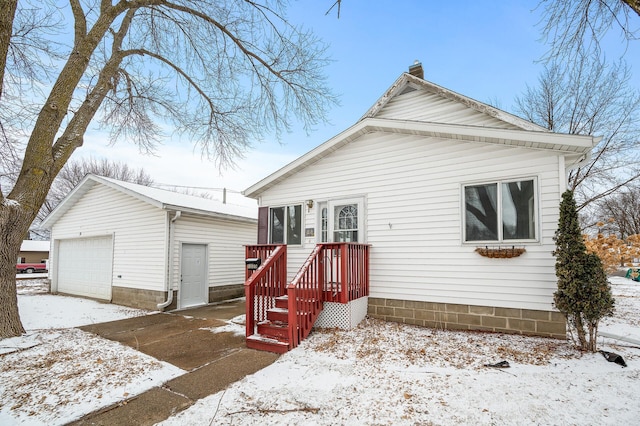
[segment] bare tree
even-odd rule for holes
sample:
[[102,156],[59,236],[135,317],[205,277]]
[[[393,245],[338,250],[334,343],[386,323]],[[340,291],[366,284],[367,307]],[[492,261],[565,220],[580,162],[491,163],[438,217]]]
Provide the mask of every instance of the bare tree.
[[607,197],[640,177],[640,125],[638,121],[640,114],[640,93],[629,85],[630,71],[621,60],[609,67],[595,55],[583,56],[567,71],[554,62],[547,66],[539,78],[538,87],[528,87],[523,95],[516,99],[516,107],[519,114],[531,121],[556,132],[602,136],[602,140],[593,149],[591,159],[569,172],[569,187],[574,193],[579,211],[599,200]]
[[640,235],[640,186],[635,185],[624,189],[613,196],[603,199],[598,205],[597,212],[603,222],[599,222],[606,226],[608,231],[612,232],[622,240],[632,235]]
[[550,46],[547,58],[553,60],[562,58],[571,60],[584,52],[601,53],[601,40],[612,30],[619,30],[624,41],[628,42],[637,39],[638,14],[640,16],[640,3],[636,0],[591,0],[587,1],[575,0],[540,0],[539,5],[543,11],[541,23],[543,37]]
[[71,161],[65,164],[52,184],[47,197],[37,217],[39,221],[43,220],[83,179],[88,174],[92,174],[147,186],[152,186],[154,182],[152,178],[147,174],[143,168],[138,169],[130,167],[126,164],[106,159],[100,159],[91,158],[79,160]]
[[[22,238],[44,201],[54,179],[75,150],[82,146],[85,132],[94,119],[110,130],[113,139],[126,139],[137,144],[143,152],[154,150],[164,128],[171,124],[180,135],[199,144],[202,153],[222,166],[230,163],[264,135],[286,132],[295,116],[308,130],[326,117],[327,110],[335,101],[321,72],[327,61],[324,47],[314,35],[291,24],[286,17],[286,0],[222,2],[215,0],[67,0],[45,0],[31,3],[27,0],[3,0],[0,5],[0,67],[4,74],[0,103],[2,128],[10,127],[16,135],[28,135],[23,151],[18,147],[21,168],[12,186],[3,182],[0,196],[0,338],[19,335],[24,331],[18,315],[14,265]],[[64,34],[71,34],[71,45],[65,44]],[[13,141],[3,136],[3,144],[11,145]]]

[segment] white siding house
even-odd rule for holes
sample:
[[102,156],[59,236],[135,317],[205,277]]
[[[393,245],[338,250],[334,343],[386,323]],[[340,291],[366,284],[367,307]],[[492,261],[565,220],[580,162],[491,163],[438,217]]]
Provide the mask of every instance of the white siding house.
[[244,269],[244,245],[255,240],[257,209],[229,204],[92,175],[88,175],[43,222],[43,226],[51,230],[50,274],[52,291],[94,298],[124,305],[150,309],[183,308],[243,295]]
[[267,228],[258,231],[263,243],[287,242],[289,278],[294,275],[316,243],[352,241],[370,244],[370,281],[369,314],[383,319],[435,327],[491,330],[555,336],[565,335],[564,319],[552,306],[556,282],[552,253],[562,191],[566,189],[566,172],[587,158],[595,142],[594,137],[556,134],[509,114],[436,85],[423,79],[420,66],[413,66],[410,73],[404,73],[356,124],[244,191],[246,196],[258,199]]

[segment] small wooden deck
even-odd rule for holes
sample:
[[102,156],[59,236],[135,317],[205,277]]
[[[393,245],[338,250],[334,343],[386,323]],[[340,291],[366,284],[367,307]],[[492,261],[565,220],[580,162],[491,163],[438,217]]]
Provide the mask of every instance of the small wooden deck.
[[248,271],[245,284],[246,306],[246,339],[248,347],[279,353],[283,353],[296,347],[310,332],[323,307],[324,302],[346,303],[369,295],[369,246],[364,244],[348,243],[323,243],[316,246],[291,282],[287,283],[287,245],[258,245],[246,246],[246,258],[261,258],[261,265],[254,271]]

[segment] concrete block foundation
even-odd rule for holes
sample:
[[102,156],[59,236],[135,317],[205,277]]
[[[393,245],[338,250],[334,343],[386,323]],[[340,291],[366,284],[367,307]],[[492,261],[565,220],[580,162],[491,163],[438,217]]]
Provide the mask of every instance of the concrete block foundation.
[[549,311],[482,306],[413,301],[369,297],[368,308],[368,316],[389,321],[422,326],[439,329],[464,330],[477,330],[558,338],[566,339],[566,323],[565,318],[561,313],[554,311]]

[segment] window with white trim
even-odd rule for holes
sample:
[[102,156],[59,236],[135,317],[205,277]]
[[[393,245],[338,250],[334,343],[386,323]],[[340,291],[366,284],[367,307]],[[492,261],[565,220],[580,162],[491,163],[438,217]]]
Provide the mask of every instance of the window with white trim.
[[358,203],[352,204],[340,205],[334,206],[334,231],[333,242],[358,242]]
[[523,180],[501,181],[483,184],[466,185],[463,189],[464,205],[464,242],[506,242],[536,240],[537,232],[536,179],[525,179]]
[[302,205],[293,205],[291,206],[274,207],[269,209],[270,243],[275,244],[302,244]]
[[320,230],[320,242],[329,242],[328,235],[328,211],[327,202],[321,202],[318,206],[320,214],[320,219],[319,217],[320,222],[319,226]]

